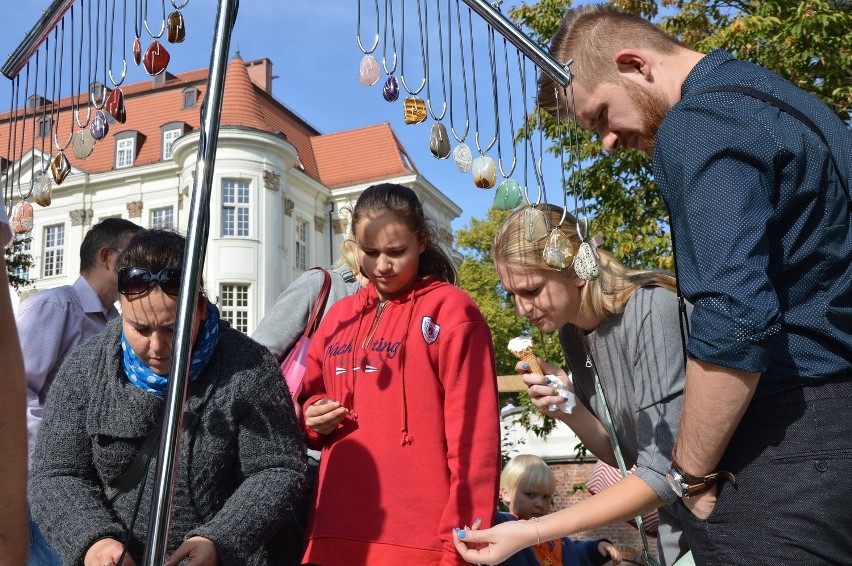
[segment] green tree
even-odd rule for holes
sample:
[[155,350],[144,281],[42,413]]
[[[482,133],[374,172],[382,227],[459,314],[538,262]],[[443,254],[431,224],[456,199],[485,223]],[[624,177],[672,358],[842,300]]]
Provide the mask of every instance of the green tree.
[[[847,124],[852,125],[852,12],[850,0],[775,1],[669,0],[658,2],[643,0],[618,0],[615,4],[658,23],[660,27],[702,53],[721,46],[742,60],[754,62],[770,69],[825,101]],[[604,153],[597,137],[587,132],[580,132],[576,158],[585,164],[584,189],[594,197],[589,204],[592,232],[605,235],[605,246],[629,266],[672,269],[673,261],[667,228],[667,211],[653,181],[649,158],[637,152],[623,151],[611,156]],[[564,13],[573,3],[569,0],[541,0],[533,5],[523,4],[510,10],[510,16],[538,43],[548,45]],[[533,116],[532,123],[554,141],[551,151],[571,148],[567,141],[568,127],[558,126],[552,116]]]
[[28,252],[29,246],[32,238],[30,235],[25,237],[16,237],[12,240],[12,244],[4,250],[6,267],[10,285],[17,291],[33,284],[29,277],[24,276],[34,265],[33,257]]

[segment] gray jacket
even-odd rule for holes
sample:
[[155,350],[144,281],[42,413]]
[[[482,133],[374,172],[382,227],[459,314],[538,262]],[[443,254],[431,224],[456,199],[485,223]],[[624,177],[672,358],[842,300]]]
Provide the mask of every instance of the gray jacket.
[[[189,536],[203,536],[215,542],[221,565],[274,565],[276,535],[299,494],[305,475],[304,445],[291,400],[276,363],[265,349],[223,322],[216,351],[205,369],[188,387],[173,500],[173,511],[168,545],[170,554]],[[124,372],[120,345],[121,319],[111,322],[104,331],[78,347],[64,363],[48,395],[42,427],[38,437],[28,494],[33,516],[52,546],[61,554],[64,564],[81,564],[86,551],[97,539],[108,536],[120,539],[131,520],[139,488],[130,490],[110,505],[105,498],[104,487],[122,475],[149,434],[161,421],[165,400],[130,383]],[[147,536],[148,518],[157,457],[156,452],[150,463],[141,504],[129,544],[129,551],[138,564]]]
[[664,477],[669,464],[682,408],[685,381],[683,351],[680,335],[677,299],[674,293],[658,286],[638,289],[628,302],[623,313],[610,317],[589,334],[570,324],[560,329],[560,339],[571,371],[577,399],[595,414],[599,415],[592,372],[586,365],[587,357],[583,342],[585,336],[602,385],[613,421],[618,441],[627,467],[636,466],[635,475],[644,480],[667,505],[659,510],[660,522],[658,542],[662,564],[670,564],[686,551],[686,541],[673,504],[677,498]]
[[[257,342],[267,347],[280,363],[299,338],[307,325],[310,314],[319,293],[323,280],[323,273],[318,270],[309,270],[293,281],[277,299],[272,309],[261,321],[252,336]],[[358,291],[360,284],[350,269],[343,268],[338,271],[329,270],[331,277],[331,287],[323,316],[335,302]]]

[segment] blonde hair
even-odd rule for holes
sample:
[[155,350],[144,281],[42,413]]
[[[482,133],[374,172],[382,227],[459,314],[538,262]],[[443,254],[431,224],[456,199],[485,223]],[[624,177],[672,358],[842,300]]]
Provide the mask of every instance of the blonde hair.
[[352,236],[348,235],[341,244],[339,252],[339,256],[332,266],[335,270],[343,268],[347,268],[356,276],[360,273],[361,269],[358,253],[357,246]]
[[[581,306],[601,321],[622,312],[635,291],[645,286],[658,286],[676,292],[676,280],[671,272],[663,270],[631,270],[626,267],[608,251],[598,248],[598,263],[600,275],[597,279],[586,282],[581,291]],[[548,240],[547,236],[531,243],[526,237],[525,216],[527,208],[521,208],[505,219],[498,228],[492,247],[492,255],[494,263],[536,270],[552,270],[544,261],[543,252]],[[568,237],[575,255],[582,243],[576,229],[577,219],[569,213],[565,213],[565,222],[559,227],[563,234]],[[558,206],[543,204],[533,207],[546,213],[551,226],[558,226],[564,211]],[[573,268],[564,270],[565,277],[574,277]]]
[[[681,48],[688,49],[688,47],[638,15],[621,10],[609,4],[590,4],[567,11],[559,28],[552,38],[550,52],[554,59],[563,64],[570,59],[574,61],[569,70],[589,89],[603,83],[615,83],[621,80],[614,57],[622,49],[641,49],[671,55]],[[552,114],[556,113],[557,99],[554,89],[561,88],[550,76],[542,72],[538,81],[538,105]]]
[[512,492],[517,488],[521,491],[531,490],[542,493],[553,494],[556,488],[556,479],[551,469],[540,457],[528,454],[516,456],[505,465],[500,477],[500,487]]

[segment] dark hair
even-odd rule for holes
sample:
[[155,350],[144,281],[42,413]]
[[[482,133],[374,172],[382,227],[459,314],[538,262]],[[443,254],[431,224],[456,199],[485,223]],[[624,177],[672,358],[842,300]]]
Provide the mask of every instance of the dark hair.
[[414,233],[426,240],[426,249],[419,255],[418,270],[418,277],[432,276],[453,284],[457,284],[457,271],[455,263],[444,250],[435,237],[429,236],[438,234],[432,222],[425,216],[421,202],[414,191],[407,187],[398,184],[386,183],[369,187],[359,197],[352,211],[352,233],[360,220],[370,213],[391,212],[394,216]]
[[[166,229],[150,229],[138,232],[127,244],[117,260],[115,266],[116,272],[125,267],[146,268],[155,274],[165,269],[183,269],[186,238],[175,231]],[[199,282],[199,295],[206,296],[203,278]]]
[[129,238],[143,229],[131,221],[119,218],[108,218],[94,225],[86,234],[80,248],[80,272],[85,273],[92,269],[97,263],[98,252],[103,248],[121,249]]

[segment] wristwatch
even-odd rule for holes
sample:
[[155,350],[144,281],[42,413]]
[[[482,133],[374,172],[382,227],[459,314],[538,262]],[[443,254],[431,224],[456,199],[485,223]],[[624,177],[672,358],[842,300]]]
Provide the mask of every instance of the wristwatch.
[[687,498],[704,493],[712,488],[720,477],[727,479],[736,485],[736,478],[732,473],[725,471],[718,471],[702,476],[694,476],[682,471],[677,463],[673,460],[667,471],[666,477],[672,489],[679,498]]

